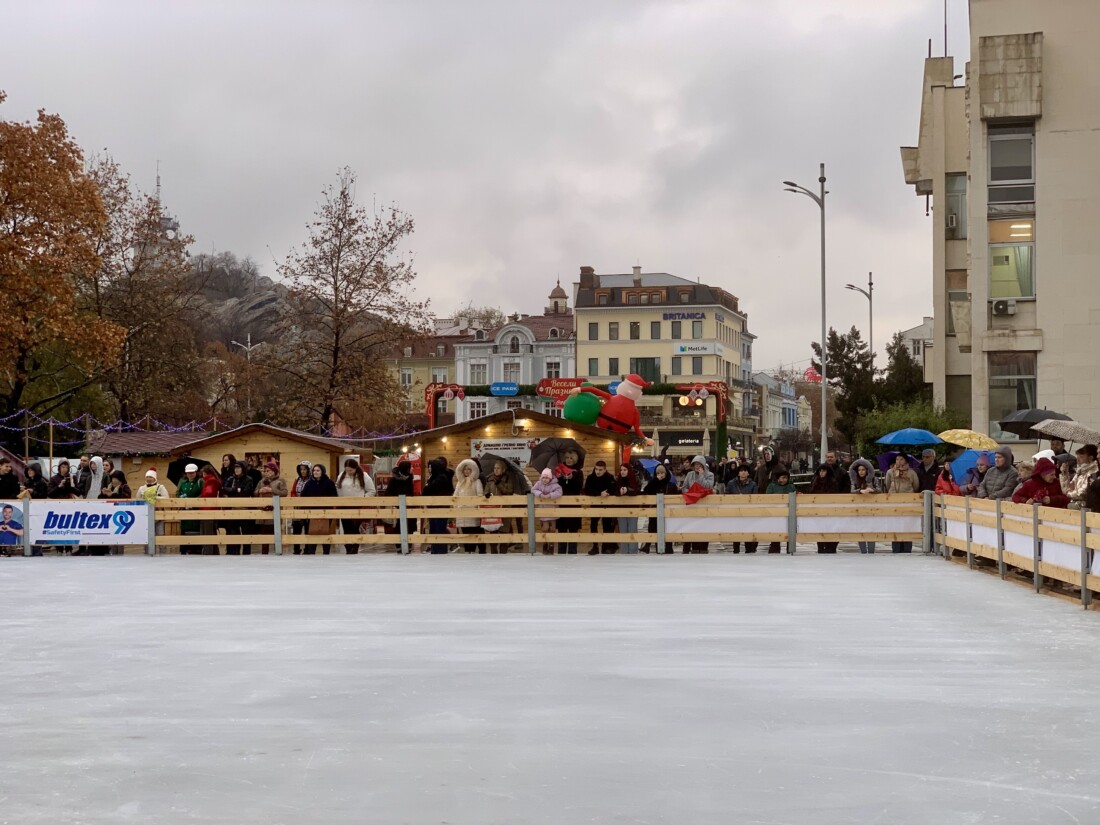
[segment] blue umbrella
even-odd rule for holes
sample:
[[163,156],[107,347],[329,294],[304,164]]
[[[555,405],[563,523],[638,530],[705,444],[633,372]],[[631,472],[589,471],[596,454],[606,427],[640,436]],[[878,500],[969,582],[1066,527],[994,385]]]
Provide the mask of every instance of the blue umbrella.
[[661,462],[653,458],[641,458],[639,461],[642,467],[648,472],[652,474],[656,467]]
[[980,456],[985,455],[992,466],[993,462],[992,453],[988,451],[984,451],[967,449],[950,461],[953,475],[955,479],[956,483],[961,483],[969,470],[975,467]]
[[945,443],[938,436],[927,430],[915,428],[905,428],[888,434],[877,440],[878,444],[901,446],[921,446]]

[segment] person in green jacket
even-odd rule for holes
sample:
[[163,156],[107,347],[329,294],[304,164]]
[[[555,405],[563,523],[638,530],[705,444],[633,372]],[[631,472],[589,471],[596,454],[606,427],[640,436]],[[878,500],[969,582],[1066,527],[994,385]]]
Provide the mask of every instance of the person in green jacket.
[[[196,464],[190,463],[185,466],[184,475],[177,486],[176,498],[200,498],[202,490],[202,482],[198,475],[198,468]],[[181,535],[200,535],[200,523],[195,520],[181,521]],[[180,545],[180,554],[201,554],[202,549],[201,545]]]
[[[789,471],[781,465],[779,466],[769,483],[766,491],[768,495],[786,494],[797,492],[796,488],[791,480]],[[776,554],[780,553],[780,542],[771,542],[769,546],[769,554]],[[792,542],[789,539],[788,544],[789,551]]]

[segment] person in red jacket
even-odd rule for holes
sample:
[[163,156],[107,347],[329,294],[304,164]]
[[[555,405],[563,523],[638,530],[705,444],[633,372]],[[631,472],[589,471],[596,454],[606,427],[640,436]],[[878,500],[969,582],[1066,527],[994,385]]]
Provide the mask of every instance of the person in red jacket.
[[[212,465],[206,463],[201,470],[202,485],[199,498],[219,498],[222,484],[219,475]],[[217,536],[218,521],[208,519],[200,522],[200,533],[205,536]],[[207,545],[203,545],[200,552],[204,555],[220,555],[218,544],[211,543]]]
[[1044,457],[1037,461],[1031,478],[1019,487],[1012,495],[1012,502],[1026,504],[1037,504],[1059,508],[1067,508],[1069,499],[1063,492],[1057,476],[1057,468],[1053,461]]
[[953,476],[953,472],[951,468],[950,462],[945,462],[937,480],[934,491],[937,495],[942,494],[956,496],[962,495],[961,491]]

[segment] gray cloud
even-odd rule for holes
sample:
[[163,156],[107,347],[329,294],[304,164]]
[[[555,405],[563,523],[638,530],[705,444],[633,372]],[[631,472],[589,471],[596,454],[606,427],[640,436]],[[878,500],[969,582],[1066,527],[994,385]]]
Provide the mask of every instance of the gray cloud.
[[[0,59],[9,100],[0,111],[8,118],[31,117],[38,106],[61,113],[87,150],[106,149],[149,190],[160,159],[166,200],[202,251],[229,250],[254,257],[265,271],[301,240],[321,190],[344,163],[358,170],[362,198],[398,203],[418,220],[412,243],[424,293],[441,314],[468,300],[536,312],[557,275],[570,282],[581,264],[618,272],[634,264],[719,284],[739,295],[759,339],[754,363],[762,368],[808,358],[808,342],[819,335],[817,212],[812,202],[783,193],[779,181],[789,178],[813,186],[821,159],[829,165],[829,322],[841,328],[866,324],[866,302],[842,286],[876,271],[878,341],[930,313],[930,228],[921,203],[903,183],[897,147],[916,140],[925,39],[943,37],[940,0],[783,0],[778,2],[437,2],[409,3],[34,3],[6,12],[9,40]],[[965,47],[965,3],[953,0],[953,41]]]

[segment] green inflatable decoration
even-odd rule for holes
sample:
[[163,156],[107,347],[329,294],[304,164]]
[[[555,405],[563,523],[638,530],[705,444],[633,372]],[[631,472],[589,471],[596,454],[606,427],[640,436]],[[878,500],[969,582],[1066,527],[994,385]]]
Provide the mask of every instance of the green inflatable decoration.
[[[563,418],[572,422],[590,426],[595,424],[602,402],[598,396],[588,393],[581,393],[568,397],[564,403],[563,410]],[[587,383],[581,386],[594,386]]]

